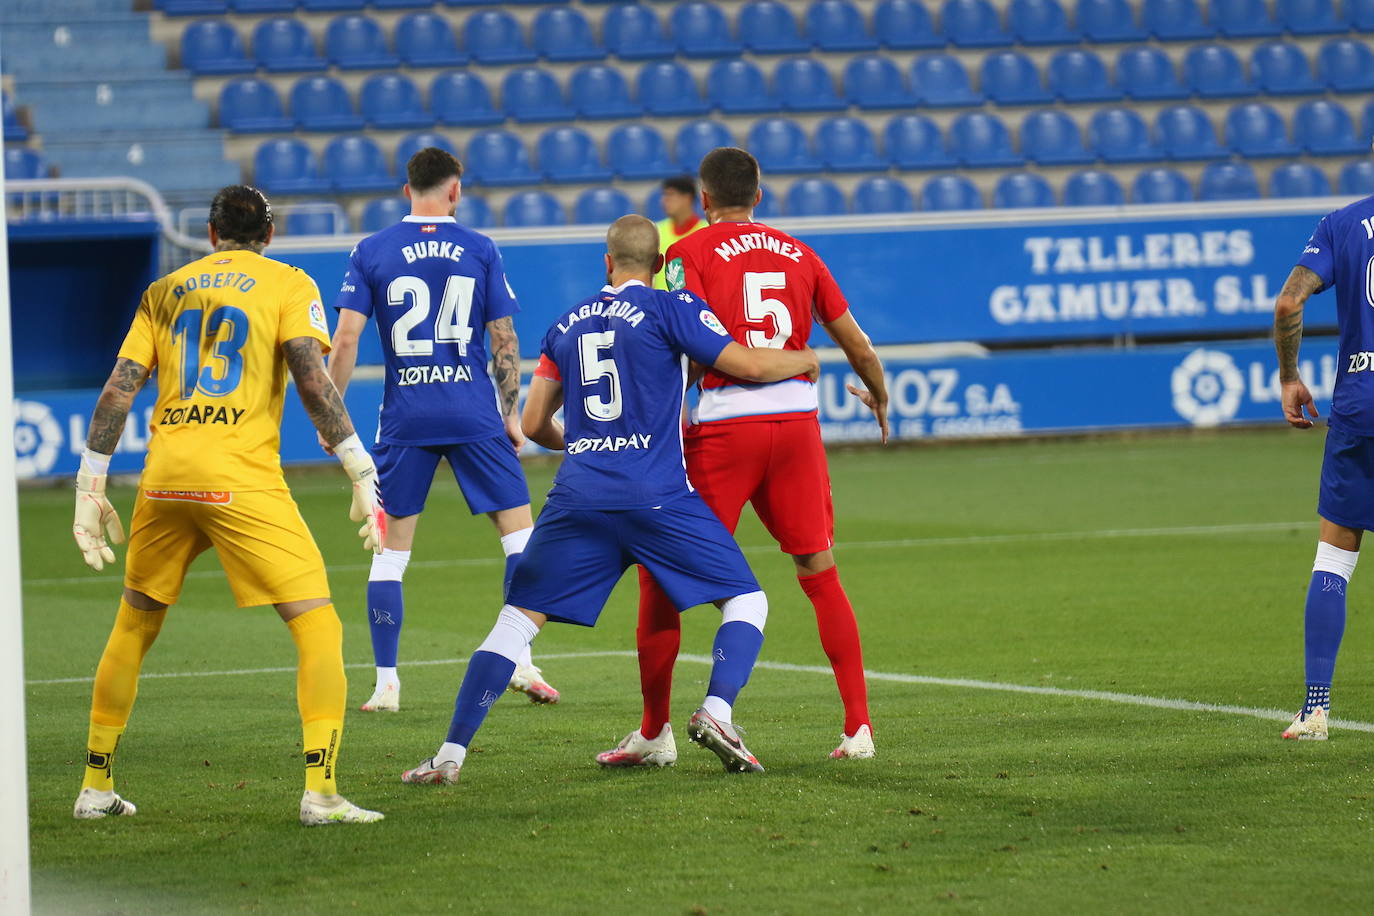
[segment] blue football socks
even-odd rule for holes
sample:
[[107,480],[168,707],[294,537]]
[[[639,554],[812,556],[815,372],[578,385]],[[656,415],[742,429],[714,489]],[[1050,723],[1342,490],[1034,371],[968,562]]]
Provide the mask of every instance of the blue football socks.
[[1346,580],[1335,573],[1319,570],[1313,572],[1307,596],[1305,616],[1305,658],[1307,693],[1303,711],[1306,715],[1318,707],[1329,710],[1330,692],[1336,660],[1346,621]]
[[380,668],[393,668],[397,667],[398,649],[404,611],[402,581],[369,581],[367,588],[368,617],[375,665]]
[[471,658],[456,699],[454,712],[446,742],[466,747],[484,720],[490,708],[507,688],[516,666],[515,661],[494,652],[478,649]]
[[751,623],[737,620],[723,623],[717,632],[713,647],[713,663],[707,692],[708,696],[717,697],[732,706],[740,691],[748,681],[758,657],[763,641],[763,632]]

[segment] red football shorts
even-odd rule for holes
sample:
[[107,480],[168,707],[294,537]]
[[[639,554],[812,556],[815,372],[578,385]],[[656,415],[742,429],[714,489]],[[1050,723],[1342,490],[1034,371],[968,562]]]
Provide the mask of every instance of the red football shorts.
[[833,547],[833,510],[828,467],[818,423],[814,418],[711,423],[689,426],[684,437],[688,476],[709,507],[733,534],[745,503],[752,503],[757,515],[785,553],[794,555],[818,553]]

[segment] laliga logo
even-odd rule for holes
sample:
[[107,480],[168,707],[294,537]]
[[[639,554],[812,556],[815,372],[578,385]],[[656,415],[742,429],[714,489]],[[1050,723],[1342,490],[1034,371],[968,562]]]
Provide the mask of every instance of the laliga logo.
[[1174,409],[1181,416],[1197,427],[1212,427],[1233,418],[1238,411],[1245,388],[1243,377],[1230,356],[1223,352],[1199,348],[1190,353],[1173,371],[1171,379]]
[[18,479],[29,479],[46,473],[55,465],[63,440],[62,430],[47,405],[36,401],[15,400],[14,446],[16,459],[16,471]]

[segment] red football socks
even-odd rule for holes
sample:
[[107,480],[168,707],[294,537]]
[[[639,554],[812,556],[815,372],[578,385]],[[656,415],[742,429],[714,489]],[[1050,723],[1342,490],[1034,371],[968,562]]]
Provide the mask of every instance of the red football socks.
[[852,737],[862,725],[870,724],[861,644],[856,620],[852,606],[840,582],[837,566],[820,573],[798,577],[800,585],[814,606],[822,646],[832,666],[845,712],[844,734]]

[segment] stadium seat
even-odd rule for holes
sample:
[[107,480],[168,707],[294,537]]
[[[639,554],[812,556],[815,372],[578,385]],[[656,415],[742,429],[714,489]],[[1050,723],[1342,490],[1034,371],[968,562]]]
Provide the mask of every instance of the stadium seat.
[[1033,61],[1025,54],[1015,51],[1003,51],[986,55],[981,66],[980,85],[983,94],[990,100],[1002,105],[1033,104],[1050,103],[1054,98],[1044,87],[1039,73]]
[[863,180],[855,188],[853,194],[853,209],[854,213],[867,214],[910,212],[915,209],[915,200],[904,182],[886,177],[872,177]]
[[656,222],[666,217],[662,207],[660,188],[656,187],[645,196],[644,203],[639,212],[647,218]]
[[[294,129],[294,121],[285,115],[280,97],[270,82],[252,77],[244,77],[227,82],[221,91],[219,101],[219,124],[236,133],[290,131]],[[9,137],[8,126],[5,134]]]
[[1296,35],[1336,34],[1349,31],[1349,25],[1336,17],[1334,0],[1275,0],[1276,18],[1286,32]]
[[613,129],[606,140],[607,159],[611,170],[618,178],[630,180],[645,180],[660,179],[677,171],[677,167],[671,162],[665,141],[657,129],[643,124],[624,124]]
[[1374,195],[1374,160],[1365,159],[1360,161],[1351,162],[1342,168],[1339,184],[1341,194],[1355,196],[1369,196]]
[[455,214],[456,221],[461,225],[473,228],[483,229],[495,226],[495,219],[488,203],[485,198],[464,193],[460,198]]
[[1254,49],[1251,58],[1251,71],[1253,80],[1265,94],[1271,95],[1320,93],[1325,88],[1314,79],[1306,56],[1299,47],[1289,42],[1275,41],[1262,44]]
[[362,129],[364,122],[355,110],[347,89],[339,80],[328,76],[301,77],[293,86],[291,94],[291,110],[297,124],[302,130],[331,132]]
[[1240,156],[1255,158],[1297,155],[1299,150],[1289,139],[1283,118],[1271,106],[1261,103],[1248,103],[1234,106],[1227,115],[1225,131],[1227,145]]
[[1144,121],[1135,111],[1124,108],[1102,109],[1093,115],[1089,127],[1089,141],[1093,150],[1107,163],[1121,163],[1153,161],[1164,157],[1152,141]]
[[1322,197],[1331,195],[1332,191],[1330,183],[1324,172],[1314,166],[1303,163],[1290,163],[1277,167],[1269,178],[1269,196],[1280,198]]
[[532,25],[533,44],[537,53],[547,60],[557,62],[602,60],[606,55],[605,50],[597,43],[590,25],[584,16],[577,10],[565,7],[547,7],[537,14]]
[[398,180],[388,173],[384,156],[374,141],[364,136],[351,135],[338,137],[328,142],[322,157],[323,172],[336,192],[355,192],[397,188]]
[[1111,173],[1097,170],[1085,170],[1071,174],[1064,185],[1064,206],[1116,206],[1124,203],[1124,192],[1119,182]]
[[1374,54],[1365,42],[1346,39],[1338,39],[1326,43],[1320,50],[1318,60],[1318,80],[1337,92],[1363,92],[1374,91]]
[[455,35],[446,18],[427,12],[408,14],[397,22],[394,34],[397,55],[406,65],[414,67],[438,67],[457,66],[467,63],[468,56],[459,49]]
[[1055,53],[1048,63],[1048,88],[1058,98],[1066,102],[1113,101],[1121,98],[1121,93],[1113,84],[1106,67],[1101,58],[1091,50],[1067,49]]
[[982,95],[973,90],[966,70],[958,58],[950,54],[936,53],[922,56],[913,63],[911,73],[912,90],[919,104],[934,107],[961,107],[983,104]]
[[1204,18],[1197,0],[1145,0],[1142,19],[1145,29],[1161,41],[1206,39],[1213,37],[1216,31]]
[[773,82],[776,93],[783,108],[794,111],[837,111],[848,106],[836,93],[834,83],[828,70],[821,64],[809,58],[788,58],[780,63],[774,73]]
[[464,165],[476,183],[493,186],[506,186],[537,183],[538,177],[531,168],[527,150],[517,135],[505,129],[488,129],[474,134],[469,141]]
[[565,126],[552,128],[544,132],[538,140],[538,156],[540,170],[546,180],[558,183],[574,183],[608,181],[612,178],[610,170],[603,165],[595,143],[585,131],[579,128]]
[[755,123],[749,133],[747,147],[758,160],[760,167],[764,173],[791,173],[819,171],[820,163],[812,154],[807,138],[802,128],[791,119],[774,117],[761,120]]
[[971,181],[959,175],[940,175],[927,180],[921,191],[922,208],[931,211],[955,211],[981,209],[982,205],[981,195]]
[[825,119],[816,126],[815,141],[817,155],[827,170],[840,172],[885,171],[889,165],[878,156],[875,139],[868,125],[861,119],[845,116]]
[[360,105],[362,116],[370,127],[381,129],[403,129],[429,126],[435,123],[435,117],[425,110],[422,97],[418,88],[408,77],[393,73],[372,75],[363,83],[360,93]]
[[941,8],[941,20],[942,30],[946,38],[957,47],[998,47],[1012,44],[1012,36],[1003,27],[997,10],[986,0],[945,0]]
[[742,6],[737,18],[737,25],[740,39],[748,50],[759,54],[804,52],[810,48],[811,42],[801,37],[796,19],[789,7],[777,0],[752,0]]
[[1343,0],[1342,5],[1345,20],[1354,30],[1367,33],[1374,32],[1374,0]]
[[907,50],[940,48],[946,44],[943,35],[936,33],[931,17],[924,4],[916,0],[881,0],[874,11],[874,33],[882,45],[889,50]]
[[1012,148],[1010,133],[999,117],[981,112],[973,112],[958,116],[951,124],[946,140],[948,152],[965,167],[1019,166],[1023,161]]
[[366,233],[375,233],[398,223],[409,213],[409,202],[403,197],[387,197],[370,200],[363,209],[361,220],[361,230]]
[[1137,25],[1130,5],[1124,0],[1078,0],[1075,19],[1078,30],[1090,41],[1101,42],[1142,41],[1147,38],[1146,32]]
[[537,57],[527,44],[518,22],[511,14],[501,10],[484,10],[473,14],[465,22],[463,32],[464,47],[472,58],[483,65],[532,63]]
[[1137,100],[1161,100],[1186,98],[1191,93],[1179,82],[1172,60],[1163,52],[1153,47],[1134,47],[1122,51],[1117,60],[1116,69],[1117,85],[1127,97]]
[[1203,110],[1194,106],[1182,105],[1163,109],[1156,117],[1154,132],[1154,142],[1166,158],[1178,161],[1216,159],[1228,157],[1228,153],[1217,141],[1216,132],[1210,119]]
[[1022,122],[1020,130],[1020,147],[1023,157],[1040,165],[1086,164],[1094,161],[1096,157],[1084,147],[1081,131],[1073,119],[1061,111],[1042,109],[1027,114]]
[[4,151],[4,172],[7,180],[28,180],[44,178],[48,176],[48,167],[42,155],[36,151],[27,147],[7,146]]
[[766,183],[760,183],[760,190],[762,194],[761,199],[753,211],[755,218],[767,220],[780,215],[780,199]]
[[608,51],[624,60],[641,60],[671,57],[675,52],[674,45],[665,38],[662,25],[656,14],[646,6],[638,3],[616,3],[607,12],[602,24],[603,43]]
[[261,66],[270,72],[296,72],[325,70],[328,64],[317,54],[313,39],[303,23],[293,18],[280,17],[264,20],[255,27],[253,34],[252,51]]
[[232,26],[222,20],[208,19],[192,23],[184,29],[181,39],[181,65],[196,74],[229,74],[252,72],[256,65],[247,58],[241,37]]
[[480,78],[467,71],[449,71],[436,77],[430,86],[430,107],[435,117],[444,124],[454,126],[480,126],[500,123],[505,118],[495,111],[489,91]]
[[780,106],[774,97],[761,70],[750,61],[735,58],[717,61],[713,64],[707,76],[707,96],[711,106],[727,114],[739,114],[769,112],[776,112]]
[[650,115],[679,116],[703,114],[710,109],[702,98],[690,71],[680,63],[663,61],[648,63],[641,68],[637,80],[637,93],[640,104]]
[[700,162],[705,155],[715,148],[736,145],[735,138],[726,126],[718,122],[706,120],[691,121],[679,129],[674,142],[674,151],[680,170],[696,174]]
[[797,217],[808,217],[841,215],[847,213],[848,207],[843,192],[834,184],[826,179],[810,178],[795,182],[788,191],[785,206],[786,215]]
[[562,206],[556,198],[544,191],[525,191],[513,195],[507,200],[504,210],[504,225],[509,228],[532,227],[562,225],[567,222],[566,214]]
[[1204,98],[1241,97],[1255,95],[1256,88],[1246,75],[1239,57],[1228,47],[1216,43],[1191,47],[1183,60],[1184,82],[1192,92]]
[[275,139],[266,141],[258,147],[254,157],[253,182],[268,193],[281,194],[308,194],[329,191],[329,182],[319,176],[316,156],[305,143],[296,139]]
[[1012,0],[1008,14],[1010,29],[1020,44],[1028,45],[1044,45],[1076,43],[1082,39],[1081,31],[1070,27],[1067,15],[1058,0]]
[[912,107],[914,99],[905,86],[901,72],[897,66],[890,58],[876,55],[862,55],[854,58],[846,65],[843,81],[845,95],[851,103],[864,110],[877,110]]
[[388,50],[385,36],[379,24],[369,17],[360,15],[345,15],[333,19],[326,28],[324,44],[326,55],[334,65],[342,69],[385,69],[397,67],[400,61]]
[[354,11],[363,9],[368,0],[300,0],[300,8],[305,12]]
[[1231,38],[1260,37],[1278,36],[1282,31],[1281,27],[1272,18],[1265,0],[1209,0],[1210,18],[1224,36]]
[[1361,124],[1361,132],[1359,136],[1362,138],[1369,138],[1374,135],[1374,101],[1370,101],[1364,108]]
[[591,119],[614,119],[636,117],[642,113],[641,107],[631,100],[629,87],[619,69],[601,64],[587,64],[574,71],[570,80],[570,100],[579,117]]
[[1206,165],[1199,180],[1199,199],[1205,201],[1247,200],[1260,198],[1260,192],[1257,180],[1252,168],[1246,163],[1219,162]]
[[717,57],[740,54],[742,50],[741,44],[731,36],[729,24],[720,8],[713,3],[702,0],[686,0],[675,5],[670,16],[669,30],[676,42],[679,52],[688,57]]
[[573,109],[565,103],[561,89],[557,81],[551,73],[538,67],[519,67],[508,71],[502,83],[501,96],[502,108],[508,117],[518,122],[542,122],[571,120],[574,116]]
[[806,11],[807,33],[820,51],[868,51],[877,49],[878,43],[868,32],[859,9],[849,0],[814,0]]
[[1166,168],[1156,168],[1143,171],[1137,175],[1132,185],[1131,202],[1138,204],[1161,204],[1187,202],[1194,200],[1192,188],[1185,176],[1175,170]]
[[261,14],[290,13],[298,7],[298,0],[230,0],[230,4],[235,12],[246,14]]
[[603,187],[589,189],[582,192],[575,201],[573,221],[578,224],[587,224],[608,225],[623,216],[635,212],[629,198],[624,192],[614,188]]
[[333,203],[291,205],[286,208],[285,230],[288,235],[297,236],[336,235],[349,231],[348,220],[341,206]]
[[1293,121],[1293,136],[1312,155],[1357,155],[1368,151],[1369,145],[1356,137],[1354,123],[1343,106],[1326,100],[1315,100],[1303,104],[1295,111]]
[[154,0],[154,8],[159,9],[167,16],[213,15],[222,15],[228,11],[228,0]]
[[909,114],[893,117],[884,128],[884,152],[887,159],[895,166],[902,169],[928,169],[952,167],[956,164],[947,151],[939,128],[932,120],[922,115]]
[[436,147],[457,156],[459,152],[447,135],[430,131],[423,131],[410,134],[400,140],[395,151],[394,157],[395,171],[399,176],[406,173],[408,162],[413,155],[422,149],[429,147]]
[[431,7],[433,4],[432,0],[368,0],[372,7],[376,9],[422,9]]
[[1019,172],[1004,175],[996,183],[993,195],[993,206],[998,209],[1051,207],[1056,205],[1054,193],[1048,182],[1042,177],[1033,173]]

